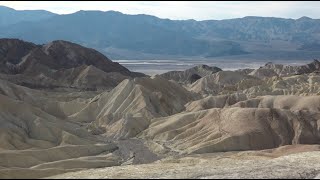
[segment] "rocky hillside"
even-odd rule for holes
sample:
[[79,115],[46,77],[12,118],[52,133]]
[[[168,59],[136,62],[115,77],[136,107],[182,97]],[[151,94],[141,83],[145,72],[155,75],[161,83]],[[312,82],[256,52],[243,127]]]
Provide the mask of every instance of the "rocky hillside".
[[168,81],[158,76],[151,78],[136,78],[133,80],[125,80],[116,87],[110,92],[101,94],[97,96],[85,107],[68,118],[73,121],[90,123],[89,130],[97,134],[104,134],[119,139],[125,139],[134,137],[150,125],[150,120],[157,117],[163,117],[175,114],[184,111],[185,109],[184,105],[188,102],[197,98],[197,94],[188,91],[176,83]]
[[173,177],[177,178],[188,177],[200,178],[221,177],[239,177],[239,172],[245,172],[241,177],[293,178],[298,177],[312,178],[320,173],[319,154],[312,151],[319,151],[320,133],[320,90],[319,60],[302,66],[290,66],[266,63],[262,68],[251,70],[223,71],[218,67],[199,66],[180,72],[169,72],[165,74],[147,77],[142,74],[131,72],[98,52],[67,41],[56,41],[43,45],[37,45],[13,39],[1,39],[0,44],[0,64],[1,62],[0,86],[0,178],[42,178],[57,175],[57,177]]
[[1,73],[0,78],[8,80],[17,84],[23,85],[34,88],[58,88],[60,87],[82,89],[109,89],[114,87],[123,80],[128,78],[144,76],[143,74],[131,72],[129,70],[117,63],[113,62],[102,54],[95,50],[83,47],[73,43],[65,41],[54,41],[44,45],[36,45],[32,43],[26,42],[16,39],[0,39],[0,62],[2,65],[0,71]]

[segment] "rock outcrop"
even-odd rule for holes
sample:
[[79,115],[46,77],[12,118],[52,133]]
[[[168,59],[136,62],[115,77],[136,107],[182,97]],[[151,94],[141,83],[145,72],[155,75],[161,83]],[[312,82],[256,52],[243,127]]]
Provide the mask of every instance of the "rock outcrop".
[[192,68],[188,69],[184,71],[170,71],[166,73],[159,75],[169,80],[173,80],[179,83],[184,84],[189,84],[194,82],[202,77],[206,76],[207,75],[213,74],[217,72],[222,71],[220,68],[216,67],[212,67],[205,65],[199,65]]

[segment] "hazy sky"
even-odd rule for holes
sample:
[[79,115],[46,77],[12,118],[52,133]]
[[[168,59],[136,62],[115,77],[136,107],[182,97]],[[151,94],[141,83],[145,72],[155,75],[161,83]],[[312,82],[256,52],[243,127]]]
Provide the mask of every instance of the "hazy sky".
[[215,1],[217,2],[211,1],[0,1],[0,5],[8,6],[17,10],[27,10],[42,9],[61,14],[66,14],[75,12],[81,10],[100,10],[105,11],[112,10],[119,11],[126,14],[147,14],[154,15],[161,18],[178,19],[194,19],[198,20],[215,19],[224,19],[237,18],[247,16],[281,17],[286,18],[292,18],[296,19],[305,16],[318,19],[320,18],[320,2],[312,1],[307,2],[299,1],[250,1]]

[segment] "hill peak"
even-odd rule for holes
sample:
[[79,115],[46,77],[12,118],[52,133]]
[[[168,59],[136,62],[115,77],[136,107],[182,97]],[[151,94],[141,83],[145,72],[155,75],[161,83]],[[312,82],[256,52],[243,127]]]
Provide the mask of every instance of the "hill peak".
[[305,16],[303,16],[297,19],[298,20],[314,20],[312,18]]
[[0,5],[0,10],[15,10],[15,9],[5,6]]

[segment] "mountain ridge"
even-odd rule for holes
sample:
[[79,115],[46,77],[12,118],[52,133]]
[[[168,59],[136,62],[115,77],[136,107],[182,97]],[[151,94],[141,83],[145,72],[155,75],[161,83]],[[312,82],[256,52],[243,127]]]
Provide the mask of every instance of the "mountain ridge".
[[[183,58],[187,57],[192,58],[202,58],[213,59],[217,58],[234,59],[242,58],[255,59],[258,57],[266,59],[271,58],[278,57],[282,59],[289,59],[295,57],[303,59],[317,58],[320,54],[318,51],[313,51],[319,47],[313,43],[320,40],[318,34],[320,34],[320,20],[304,17],[296,19],[292,19],[273,17],[268,17],[248,16],[240,18],[221,20],[174,20],[159,18],[155,16],[143,14],[131,15],[116,11],[87,11],[82,10],[69,14],[55,15],[39,21],[25,21],[6,26],[1,26],[0,37],[5,38],[18,38],[33,42],[37,44],[43,44],[58,39],[64,39],[88,47],[96,49],[113,59],[139,59],[143,58],[162,59]],[[294,54],[300,54],[298,57]]]
[[146,75],[145,74],[132,72],[118,63],[111,60],[99,52],[93,49],[84,47],[74,43],[62,40],[56,40],[44,45],[38,45],[17,39],[0,39],[0,63],[2,64],[0,70],[2,79],[9,80],[17,84],[35,88],[44,88],[65,87],[83,89],[106,89],[114,87],[123,80],[127,78],[142,77]]

